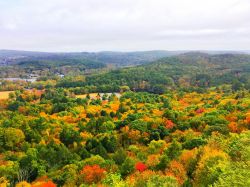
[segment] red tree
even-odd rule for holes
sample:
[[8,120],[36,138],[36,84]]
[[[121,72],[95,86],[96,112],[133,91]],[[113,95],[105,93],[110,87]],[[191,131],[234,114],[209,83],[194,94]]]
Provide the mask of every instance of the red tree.
[[165,123],[165,127],[168,129],[172,129],[173,128],[175,124],[170,120],[166,120]]
[[92,165],[94,166],[86,165],[82,170],[80,173],[82,175],[83,179],[84,182],[88,184],[97,183],[101,181],[104,177],[105,176],[105,172],[106,170],[102,168],[98,165]]
[[137,162],[135,166],[136,170],[137,170],[141,172],[145,171],[147,168],[147,167],[144,163],[140,162],[138,162],[138,164]]
[[54,187],[58,186],[46,177],[48,176],[44,176],[38,179],[34,182],[33,182],[31,186],[34,187]]
[[203,113],[205,111],[204,108],[200,108],[196,110],[196,113],[199,114]]

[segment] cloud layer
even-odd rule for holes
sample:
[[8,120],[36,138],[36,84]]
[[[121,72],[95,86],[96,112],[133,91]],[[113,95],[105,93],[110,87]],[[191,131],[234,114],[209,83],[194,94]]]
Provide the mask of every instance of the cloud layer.
[[118,51],[163,49],[170,50],[250,50],[250,0],[138,0],[14,0],[0,1],[0,48],[5,49],[37,50],[44,51],[89,51],[112,50]]

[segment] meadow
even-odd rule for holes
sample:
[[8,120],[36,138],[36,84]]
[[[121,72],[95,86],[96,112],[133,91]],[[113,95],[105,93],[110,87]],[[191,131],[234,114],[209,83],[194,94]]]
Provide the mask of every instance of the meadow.
[[3,91],[1,92],[0,93],[0,99],[8,99],[9,98],[9,94],[14,92],[12,91]]

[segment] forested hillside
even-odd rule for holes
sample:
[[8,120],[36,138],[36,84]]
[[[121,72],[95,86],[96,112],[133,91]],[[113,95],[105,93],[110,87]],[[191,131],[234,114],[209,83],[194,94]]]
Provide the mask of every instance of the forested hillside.
[[250,55],[234,54],[230,54],[210,55],[202,53],[188,53],[186,54],[180,55],[173,57],[164,58],[146,65],[143,65],[135,67],[116,70],[103,74],[99,74],[86,77],[86,82],[70,82],[65,79],[59,82],[56,86],[61,87],[89,86],[91,91],[98,92],[102,92],[119,91],[120,86],[128,86],[131,90],[138,91],[146,91],[154,93],[164,93],[167,89],[184,88],[206,88],[226,84],[232,85],[235,90],[242,88],[240,87],[250,88]]

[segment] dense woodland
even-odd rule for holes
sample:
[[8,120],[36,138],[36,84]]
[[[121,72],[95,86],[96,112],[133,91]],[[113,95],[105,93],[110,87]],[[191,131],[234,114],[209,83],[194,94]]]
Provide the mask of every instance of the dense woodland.
[[[161,59],[155,62],[139,66],[108,71],[101,69],[88,75],[84,74],[66,75],[63,79],[52,75],[40,77],[38,81],[31,83],[23,81],[1,81],[0,90],[14,90],[7,99],[0,99],[0,186],[35,187],[53,187],[57,186],[72,187],[77,186],[144,187],[205,187],[209,186],[220,187],[234,186],[235,187],[250,186],[250,93],[249,89],[250,81],[250,57],[246,55],[210,55],[198,53],[190,53]],[[101,92],[96,96],[92,97],[91,92]],[[118,92],[122,95],[106,94],[105,93]]]
[[180,88],[206,88],[226,84],[232,84],[234,89],[240,89],[241,87],[250,88],[250,55],[235,55],[231,54],[217,55],[211,55],[200,53],[189,53],[173,57],[164,58],[152,63],[140,66],[115,70],[108,73],[89,76],[86,77],[86,81],[74,81],[62,80],[55,86],[60,87],[69,87],[88,86],[91,92],[102,92],[119,91],[119,87],[122,85],[127,86],[134,91],[145,91],[153,93],[164,93],[166,90]]

